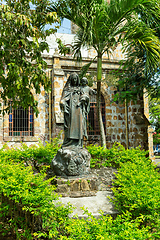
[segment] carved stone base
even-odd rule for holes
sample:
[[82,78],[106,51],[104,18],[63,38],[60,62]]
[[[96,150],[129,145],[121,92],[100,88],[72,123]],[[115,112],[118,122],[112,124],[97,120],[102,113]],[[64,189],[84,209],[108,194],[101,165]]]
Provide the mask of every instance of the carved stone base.
[[53,172],[58,176],[75,176],[84,175],[88,173],[89,173],[90,166],[90,162],[91,156],[87,150],[85,149],[74,146],[69,146],[71,147],[67,147],[59,149],[56,155],[52,161],[51,166]]

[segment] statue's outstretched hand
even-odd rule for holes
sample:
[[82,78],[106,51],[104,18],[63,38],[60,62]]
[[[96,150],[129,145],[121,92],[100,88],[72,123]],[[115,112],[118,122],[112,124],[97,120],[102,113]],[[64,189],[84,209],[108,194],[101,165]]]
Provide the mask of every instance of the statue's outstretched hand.
[[69,106],[66,104],[62,102],[60,102],[60,107],[62,111],[69,113]]
[[60,108],[63,112],[64,110],[64,103],[62,102],[60,102]]
[[93,89],[93,94],[96,95],[97,94],[97,90]]

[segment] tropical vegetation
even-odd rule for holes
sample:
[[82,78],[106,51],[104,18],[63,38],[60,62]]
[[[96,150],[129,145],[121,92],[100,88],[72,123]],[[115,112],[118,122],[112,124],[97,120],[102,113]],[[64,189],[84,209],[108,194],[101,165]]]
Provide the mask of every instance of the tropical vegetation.
[[[136,61],[138,61],[139,55],[139,48],[145,55],[145,69],[146,75],[149,70],[155,71],[159,65],[160,56],[159,51],[159,40],[152,27],[159,19],[160,13],[160,2],[155,0],[112,0],[108,1],[104,0],[57,0],[55,3],[54,1],[49,9],[52,13],[56,11],[59,17],[68,19],[78,26],[78,30],[76,34],[76,39],[73,48],[76,58],[81,59],[81,47],[94,48],[96,52],[97,62],[97,104],[98,118],[100,127],[101,141],[102,146],[106,146],[104,129],[100,109],[102,71],[102,58],[104,53],[112,54],[113,50],[120,44],[127,60],[127,67],[132,65]],[[140,79],[139,84],[138,91],[141,92],[144,86]],[[146,19],[150,20],[154,24],[149,25]],[[92,62],[86,66],[89,67]],[[86,67],[84,72],[86,72]]]
[[47,14],[46,9],[48,7],[49,1],[45,0],[27,0],[23,1],[11,0],[6,0],[0,4],[0,79],[1,89],[0,96],[6,107],[2,109],[9,110],[9,106],[7,107],[8,98],[15,109],[19,105],[25,108],[31,105],[36,113],[37,111],[37,102],[35,101],[33,93],[40,93],[41,86],[43,85],[47,91],[50,87],[50,81],[47,77],[45,71],[47,65],[42,56],[44,50],[48,51],[49,49],[46,40],[47,36],[56,31],[56,27],[52,28],[48,30],[44,28],[45,24],[50,23],[56,23],[60,22],[55,12]]
[[[58,197],[55,186],[51,184],[53,178],[47,179],[45,171],[46,171],[45,165],[49,164],[60,146],[57,138],[53,144],[46,143],[46,151],[41,143],[37,146],[29,148],[23,144],[22,149],[7,149],[7,146],[0,150],[0,194],[1,198],[0,211],[0,223],[1,221],[0,236],[1,239],[6,236],[17,240],[24,239],[29,240],[33,239],[72,240],[76,239],[85,240],[95,240],[99,239],[103,240],[107,239],[114,240],[126,240],[131,239],[144,240],[148,239],[152,240],[156,240],[160,238],[160,181],[159,174],[149,158],[147,156],[148,152],[143,151],[138,148],[125,150],[125,148],[119,144],[115,144],[112,149],[103,149],[103,147],[89,145],[88,149],[92,156],[92,167],[110,166],[111,163],[115,163],[117,167],[117,171],[116,178],[113,182],[112,190],[114,193],[114,198],[110,200],[113,201],[118,212],[118,216],[105,216],[101,211],[101,215],[98,219],[85,209],[83,213],[87,214],[87,218],[80,219],[75,216],[74,218],[69,218],[69,214],[72,210],[71,205],[65,206],[57,202]],[[39,169],[32,162],[37,160],[37,165],[41,166]],[[42,159],[44,159],[44,164],[42,169]],[[47,158],[44,156],[49,152]]]

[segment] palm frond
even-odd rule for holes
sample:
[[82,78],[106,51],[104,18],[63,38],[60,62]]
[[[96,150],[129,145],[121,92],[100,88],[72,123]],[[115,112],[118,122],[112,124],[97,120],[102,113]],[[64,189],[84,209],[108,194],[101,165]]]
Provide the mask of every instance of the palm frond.
[[146,27],[143,22],[138,22],[137,27],[133,25],[135,24],[130,24],[129,27],[124,36],[123,43],[123,50],[124,48],[127,55],[127,59],[136,58],[134,59],[138,58],[138,52],[136,51],[139,51],[137,47],[138,46],[143,49],[145,57],[145,65],[146,71],[151,70],[152,68],[153,71],[159,67],[160,61],[160,45],[159,38],[157,37],[152,29]]
[[76,56],[81,61],[81,48],[84,46],[89,48],[94,47],[97,52],[102,54],[107,51],[109,52],[118,42],[122,43],[125,50],[128,51],[127,57],[133,60],[133,59],[137,53],[134,49],[138,46],[143,48],[146,58],[146,67],[156,68],[159,62],[160,57],[159,52],[159,41],[154,32],[150,28],[147,19],[152,20],[152,27],[154,22],[160,20],[160,1],[154,0],[110,0],[110,4],[105,0],[59,0],[55,3],[51,3],[54,11],[55,9],[60,17],[64,17],[70,20],[78,26],[80,30],[77,33],[74,45],[75,58]]

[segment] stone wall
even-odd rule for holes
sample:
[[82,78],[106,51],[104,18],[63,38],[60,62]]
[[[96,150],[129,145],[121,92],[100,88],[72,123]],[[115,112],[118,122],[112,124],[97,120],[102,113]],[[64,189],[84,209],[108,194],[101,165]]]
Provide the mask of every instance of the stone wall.
[[[4,117],[1,113],[0,122],[0,137],[1,147],[5,142],[10,147],[18,147],[22,144],[20,143],[23,142],[27,144],[28,146],[38,142],[40,139],[43,143],[46,139],[46,134],[48,131],[47,123],[48,119],[48,107],[46,101],[46,94],[42,86],[41,88],[41,93],[37,95],[35,95],[35,98],[38,102],[38,106],[39,114],[37,118],[35,114],[34,115],[34,136],[22,136],[24,137],[16,136],[9,136],[9,118],[8,114],[5,114]],[[5,106],[1,106],[4,107],[5,109]]]
[[[129,147],[134,147],[141,146],[141,148],[147,150],[149,145],[149,141],[148,140],[152,141],[152,137],[149,138],[148,133],[148,128],[149,124],[147,112],[148,110],[147,98],[138,98],[137,103],[135,103],[132,101],[127,104],[127,108],[125,108],[125,104],[118,104],[113,101],[113,97],[117,89],[113,86],[107,85],[106,81],[103,81],[102,86],[102,93],[104,97],[105,101],[106,121],[106,133],[107,147],[109,148],[113,146],[114,142],[119,142],[126,147],[126,129],[128,129],[128,141]],[[53,71],[54,93],[54,105],[55,103],[54,111],[56,116],[55,120],[55,127],[56,131],[53,134],[54,137],[63,127],[63,116],[60,110],[59,103],[62,91],[65,84],[70,73],[74,72],[79,72],[80,67],[87,63],[89,59],[84,59],[82,63],[77,63],[74,59],[62,57],[57,55],[54,59]],[[107,76],[110,71],[118,68],[118,60],[110,61],[103,59],[103,79],[107,79]],[[96,62],[91,65],[89,73],[96,73]],[[92,143],[98,143],[98,139],[94,136],[90,138]],[[126,119],[128,115],[128,124],[126,127]],[[94,88],[96,88],[96,84],[94,84]]]
[[[46,139],[48,142],[49,138],[49,94],[45,92],[43,87],[41,87],[41,93],[39,94],[35,94],[34,89],[33,91],[34,97],[35,95],[35,100],[38,101],[38,107],[39,113],[37,118],[35,113],[34,116],[34,136],[22,136],[24,137],[16,136],[9,136],[9,115],[7,114],[3,115],[1,112],[0,119],[0,147],[1,147],[5,144],[6,144],[10,147],[20,147],[22,142],[28,145],[29,146],[35,144],[36,144],[40,141],[45,144]],[[50,78],[53,64],[53,60],[51,56],[44,55],[44,59],[46,60],[48,66],[47,73]],[[1,110],[6,109],[2,101],[2,103]]]
[[[125,129],[128,129],[128,143],[129,147],[135,147],[140,146],[144,149],[148,150],[148,135],[147,131],[149,123],[147,119],[144,115],[144,105],[143,98],[138,100],[136,104],[132,101],[128,103],[126,107],[125,108],[125,103],[123,104],[118,104],[112,101],[116,88],[112,86],[102,86],[103,91],[102,92],[105,98],[106,108],[106,127],[107,141],[107,145],[109,148],[113,145],[115,141],[120,143],[126,147],[126,138],[127,130]],[[128,125],[126,125],[127,120],[128,121]]]
[[[52,89],[51,93],[45,93],[43,86],[41,89],[41,94],[34,96],[38,103],[39,114],[38,117],[34,116],[34,136],[30,137],[8,137],[8,126],[9,124],[8,115],[0,115],[0,146],[6,143],[11,147],[17,147],[21,145],[21,142],[25,142],[28,145],[37,144],[40,139],[45,145],[45,141],[50,141],[50,138],[56,137],[59,132],[63,130],[63,115],[60,110],[59,103],[63,89],[69,75],[74,71],[78,73],[83,65],[89,62],[91,58],[84,58],[81,63],[78,62],[70,56],[64,57],[59,55],[55,50],[54,57],[45,55],[44,58],[47,62],[48,68],[47,72],[52,80]],[[118,104],[112,101],[114,95],[116,91],[115,87],[103,80],[102,87],[102,93],[105,99],[106,123],[106,131],[107,147],[110,148],[117,141],[124,145],[126,148],[126,128],[128,128],[129,147],[135,147],[140,145],[144,149],[150,149],[151,155],[153,155],[152,146],[152,132],[151,128],[148,128],[149,124],[148,119],[149,115],[147,98],[145,94],[143,98],[139,98],[136,104],[132,101],[128,103],[126,111],[125,104]],[[106,79],[111,70],[119,68],[119,59],[122,57],[120,52],[119,55],[115,52],[114,59],[109,60],[105,57],[103,60],[102,70],[103,68],[103,79]],[[91,66],[88,73],[93,76],[96,75],[96,70],[97,64],[95,60]],[[126,112],[128,112],[128,126],[126,126]],[[97,143],[98,139],[91,139],[91,142]],[[63,139],[63,132],[60,137]],[[96,88],[96,84],[94,84],[93,88]]]

